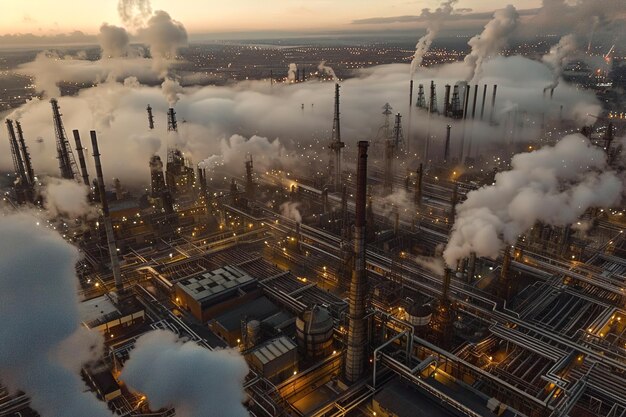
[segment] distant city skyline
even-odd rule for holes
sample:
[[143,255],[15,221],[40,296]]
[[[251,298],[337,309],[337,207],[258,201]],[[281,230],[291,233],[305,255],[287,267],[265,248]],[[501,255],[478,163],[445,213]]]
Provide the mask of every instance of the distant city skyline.
[[[190,35],[209,33],[227,33],[261,31],[300,31],[304,32],[325,31],[383,30],[393,28],[422,28],[424,23],[396,21],[396,17],[418,16],[424,8],[437,8],[441,0],[428,0],[414,1],[398,0],[383,2],[366,0],[310,0],[306,1],[296,0],[236,0],[225,2],[213,2],[193,0],[181,0],[174,2],[163,0],[152,0],[152,10],[165,10],[176,20],[184,24]],[[97,1],[43,0],[5,0],[0,18],[0,35],[32,34],[39,36],[51,36],[80,31],[87,35],[96,34],[102,22],[121,26],[121,19],[117,13],[117,0]],[[501,0],[459,0],[455,7],[465,12],[478,13],[490,12],[510,3],[520,9],[531,9],[541,6],[541,0],[510,0],[504,4]],[[450,28],[458,26],[463,23],[451,23]]]

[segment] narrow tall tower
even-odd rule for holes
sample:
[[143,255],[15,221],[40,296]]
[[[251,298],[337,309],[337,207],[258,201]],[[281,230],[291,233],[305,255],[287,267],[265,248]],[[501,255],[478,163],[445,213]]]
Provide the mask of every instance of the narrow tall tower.
[[89,178],[85,159],[84,154],[84,149],[82,146],[80,135],[78,130],[73,130],[73,134],[75,141],[77,154],[78,154],[82,177],[84,184],[88,187],[90,187]]
[[416,172],[416,176],[415,193],[414,197],[415,203],[418,207],[421,206],[422,202],[423,192],[423,165],[421,162]]
[[18,143],[15,132],[13,122],[12,120],[7,119],[6,122],[9,138],[10,145],[13,161],[15,172],[19,179],[20,185],[23,187],[29,185],[29,181],[28,176],[26,172]]
[[451,129],[451,125],[447,125],[446,130],[446,138],[444,148],[444,163],[448,163],[449,161],[450,149]]
[[419,84],[418,89],[418,94],[416,103],[416,107],[425,109],[426,107],[426,102],[425,97],[424,88],[423,84]]
[[98,191],[99,191],[102,208],[105,230],[108,246],[110,256],[111,268],[115,284],[116,292],[121,295],[124,291],[116,244],[105,190],[102,168],[100,160],[100,156],[96,132],[92,130],[90,132],[97,177]]
[[330,173],[334,181],[335,192],[341,189],[342,179],[341,154],[341,150],[345,147],[345,143],[341,141],[340,116],[340,103],[339,99],[340,95],[339,91],[340,87],[338,83],[335,83],[335,92],[334,115],[331,142],[329,146],[334,155],[333,164],[329,164]]
[[497,94],[497,90],[498,86],[494,84],[493,89],[491,107],[490,122],[492,125],[495,121],[494,118],[495,112],[496,100]]
[[444,101],[443,114],[446,118],[450,116],[450,109],[451,91],[451,87],[448,83],[445,87]]
[[152,111],[152,107],[148,104],[147,109],[146,107],[148,119],[148,125],[150,130],[153,130],[155,126],[154,121],[153,113]]
[[246,175],[246,179],[245,190],[248,201],[253,201],[255,197],[255,186],[253,178],[253,160],[252,155],[249,155],[245,162]]
[[30,156],[30,154],[26,145],[20,121],[16,121],[15,124],[17,135],[17,137],[26,174],[28,178],[28,181],[31,186],[34,186],[35,182],[35,177]]
[[170,132],[173,131],[173,132],[177,132],[177,124],[176,113],[173,108],[169,108],[167,113],[168,125],[167,129],[169,133]]
[[402,117],[400,113],[397,113],[395,117],[395,123],[393,131],[394,144],[395,148],[399,150],[405,148],[405,144],[403,132],[402,125],[401,121]]
[[438,111],[437,99],[436,90],[436,86],[434,82],[435,81],[431,81],[430,92],[429,113],[437,113]]
[[367,279],[365,265],[366,210],[367,176],[367,157],[368,141],[358,141],[358,148],[356,199],[355,203],[356,207],[354,247],[354,265],[350,287],[349,298],[348,333],[347,348],[345,362],[345,377],[348,382],[355,382],[363,374],[365,362],[365,351],[367,342],[366,309]]
[[78,178],[78,168],[63,124],[57,100],[53,98],[50,101],[53,113],[53,119],[55,130],[57,153],[59,161],[59,165],[62,178],[69,179],[74,179]]

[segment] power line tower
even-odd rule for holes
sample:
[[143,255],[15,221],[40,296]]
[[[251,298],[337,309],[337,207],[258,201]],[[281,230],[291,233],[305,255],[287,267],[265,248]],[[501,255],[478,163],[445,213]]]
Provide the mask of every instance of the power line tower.
[[340,87],[337,82],[335,85],[335,97],[334,116],[331,141],[329,148],[334,155],[329,166],[330,174],[334,181],[335,190],[338,191],[341,187],[342,180],[341,176],[342,172],[341,167],[341,149],[345,147],[345,143],[341,141],[340,121],[339,92]]
[[57,156],[59,160],[59,165],[61,173],[61,177],[67,179],[77,179],[79,175],[78,167],[73,154],[71,146],[67,138],[67,135],[62,121],[57,99],[52,98],[50,101],[52,107],[57,149]]

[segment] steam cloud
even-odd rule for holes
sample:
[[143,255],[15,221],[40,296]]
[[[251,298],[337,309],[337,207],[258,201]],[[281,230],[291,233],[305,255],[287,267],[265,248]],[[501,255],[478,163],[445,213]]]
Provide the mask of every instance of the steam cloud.
[[329,66],[325,65],[327,61],[322,61],[318,66],[318,71],[323,74],[326,74],[332,77],[332,80],[336,82],[340,80],[338,78],[336,75],[335,71]]
[[44,180],[45,184],[41,192],[44,202],[46,208],[52,217],[60,216],[66,218],[76,219],[85,216],[96,216],[97,212],[95,208],[88,203],[89,188],[83,184],[72,180],[49,177]]
[[162,91],[168,102],[169,107],[174,107],[179,100],[179,97],[184,91],[179,82],[168,78],[161,84]]
[[102,52],[102,58],[117,58],[127,56],[129,51],[129,44],[130,40],[127,32],[124,28],[104,23],[100,28],[100,32],[98,36],[98,40],[100,44]]
[[145,23],[152,13],[151,3],[150,0],[118,0],[118,13],[125,26],[132,28],[144,27]]
[[289,65],[288,74],[287,78],[288,82],[295,82],[296,78],[297,69],[297,65],[294,63],[290,63]]
[[243,388],[244,379],[249,370],[244,358],[236,351],[229,349],[211,351],[192,342],[181,342],[176,334],[163,330],[156,330],[145,334],[138,338],[120,377],[131,387],[146,395],[153,410],[171,406],[175,408],[177,417],[250,417],[242,403],[246,398]]
[[433,41],[442,27],[445,18],[451,15],[453,11],[453,7],[459,0],[445,0],[433,13],[428,9],[423,9],[421,16],[427,18],[427,33],[422,37],[421,37],[416,45],[416,50],[413,58],[411,62],[411,68],[410,73],[412,79],[418,67],[422,64],[424,56],[429,50]]
[[454,267],[458,260],[474,252],[479,256],[497,257],[500,249],[506,244],[514,244],[520,235],[526,232],[538,221],[559,226],[573,223],[590,207],[612,207],[620,202],[624,188],[623,182],[613,171],[609,170],[604,151],[594,146],[583,135],[571,135],[564,138],[554,146],[549,146],[533,152],[518,154],[513,157],[510,171],[497,173],[494,184],[469,193],[466,201],[458,207],[452,234],[444,253],[444,258],[449,266]]
[[99,357],[101,353],[101,342],[99,335],[80,327],[77,305],[75,265],[79,258],[78,250],[66,242],[56,233],[51,230],[36,225],[38,219],[28,214],[13,214],[0,217],[0,257],[0,315],[4,324],[0,327],[0,374],[3,382],[11,392],[24,391],[31,399],[31,406],[43,417],[74,417],[83,416],[104,417],[112,415],[104,403],[88,392],[79,375],[81,366]]
[[471,48],[471,52],[465,57],[465,62],[471,69],[470,75],[467,79],[468,82],[481,79],[483,75],[483,63],[492,56],[498,54],[506,47],[509,38],[518,25],[519,19],[519,14],[513,5],[508,5],[506,8],[498,10],[494,13],[492,20],[487,23],[482,33],[471,38],[468,43]]
[[182,47],[186,47],[188,43],[188,37],[187,32],[183,24],[172,19],[168,13],[159,9],[148,21],[146,28],[141,28],[138,32],[139,37],[148,43],[151,54],[155,64],[155,69],[165,76],[170,61],[176,58],[178,49]]
[[564,68],[567,62],[568,57],[576,51],[578,47],[576,36],[572,34],[569,34],[561,38],[557,45],[553,46],[548,54],[544,55],[542,59],[553,71],[553,82],[544,89],[546,90],[553,89],[558,86],[560,77],[562,76]]
[[280,205],[280,209],[281,215],[295,221],[299,223],[302,222],[302,216],[299,210],[300,203],[296,203],[287,201]]

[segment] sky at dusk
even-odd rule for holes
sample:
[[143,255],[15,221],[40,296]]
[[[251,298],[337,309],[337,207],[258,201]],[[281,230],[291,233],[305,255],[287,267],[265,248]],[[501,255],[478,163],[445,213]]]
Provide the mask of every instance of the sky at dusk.
[[[206,0],[152,0],[152,10],[166,10],[175,19],[183,23],[191,34],[198,33],[285,30],[348,30],[385,28],[380,25],[357,25],[351,23],[355,20],[411,15],[419,15],[423,8],[436,8],[441,0],[385,0],[230,0],[226,1]],[[122,24],[117,12],[117,0],[3,0],[0,16],[0,35],[30,33],[42,36],[72,32],[76,30],[95,35],[101,23]],[[501,0],[459,0],[455,8],[470,9],[474,12],[485,12],[500,8],[509,3],[520,9],[540,7],[541,0],[511,0],[505,3]]]

